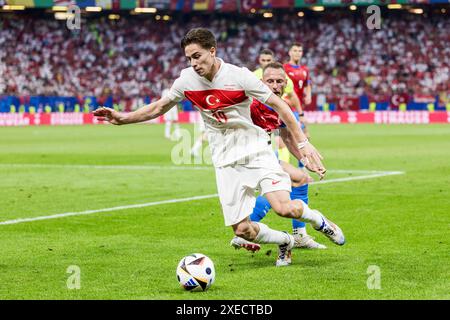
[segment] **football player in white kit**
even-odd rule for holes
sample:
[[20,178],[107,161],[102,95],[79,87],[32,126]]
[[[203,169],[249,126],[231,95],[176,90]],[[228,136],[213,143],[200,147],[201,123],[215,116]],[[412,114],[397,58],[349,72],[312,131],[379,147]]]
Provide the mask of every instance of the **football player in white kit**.
[[276,266],[291,265],[291,250],[294,245],[294,237],[288,233],[271,229],[263,223],[250,221],[249,216],[252,212],[256,198],[255,191],[259,190],[261,195],[265,195],[275,212],[282,217],[298,219],[309,223],[317,230],[323,233],[332,241],[341,246],[345,243],[344,235],[340,228],[318,211],[309,208],[302,200],[290,200],[291,183],[289,175],[283,171],[271,147],[267,142],[267,132],[252,123],[250,112],[251,97],[270,106],[277,112],[296,142],[307,168],[323,177],[326,170],[322,164],[320,154],[308,141],[299,127],[289,106],[246,68],[237,67],[216,57],[217,44],[214,35],[208,29],[196,28],[189,31],[182,39],[181,46],[191,66],[183,70],[165,97],[130,113],[121,113],[109,108],[100,108],[93,112],[99,120],[118,125],[148,121],[164,114],[184,98],[189,99],[200,112],[205,123],[213,162],[215,169],[218,192],[226,226],[231,226],[235,235],[255,243],[271,243],[279,245]]

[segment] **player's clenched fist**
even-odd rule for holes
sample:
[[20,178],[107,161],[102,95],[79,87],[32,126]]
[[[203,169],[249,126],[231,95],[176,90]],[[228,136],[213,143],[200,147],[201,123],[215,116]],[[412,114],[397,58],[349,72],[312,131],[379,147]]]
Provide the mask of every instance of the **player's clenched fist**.
[[111,123],[111,124],[118,125],[124,124],[121,113],[118,112],[110,108],[102,107],[97,109],[93,112],[93,114],[98,120],[103,121],[107,121]]

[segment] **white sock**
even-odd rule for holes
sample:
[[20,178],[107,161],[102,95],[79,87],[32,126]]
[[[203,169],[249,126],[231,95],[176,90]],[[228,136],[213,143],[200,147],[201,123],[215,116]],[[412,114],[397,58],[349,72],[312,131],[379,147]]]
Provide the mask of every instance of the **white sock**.
[[304,227],[300,227],[298,228],[294,228],[293,231],[293,235],[298,235],[302,237],[306,236],[307,235],[306,228]]
[[318,211],[310,209],[308,205],[304,202],[302,201],[303,208],[303,212],[302,216],[297,220],[309,223],[313,226],[314,229],[317,229],[321,227],[323,221],[322,217],[318,212]]
[[257,224],[259,224],[258,225],[260,229],[254,241],[254,242],[259,243],[271,243],[281,245],[288,243],[289,243],[290,239],[288,234],[287,233],[271,229],[266,225],[262,223],[256,222],[252,222]]
[[170,138],[171,122],[166,122],[165,125],[165,137]]

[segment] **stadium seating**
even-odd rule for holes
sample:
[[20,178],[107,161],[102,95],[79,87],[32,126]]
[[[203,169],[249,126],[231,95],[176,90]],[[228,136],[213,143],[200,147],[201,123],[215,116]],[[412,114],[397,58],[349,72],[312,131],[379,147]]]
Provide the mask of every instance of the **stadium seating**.
[[[357,108],[369,109],[370,101],[385,102],[392,106],[392,96],[404,95],[407,101],[414,100],[426,104],[434,101],[437,96],[447,100],[450,92],[450,32],[450,21],[447,17],[436,15],[426,18],[422,16],[406,13],[399,19],[395,16],[383,17],[382,30],[371,30],[366,27],[362,15],[337,12],[322,15],[302,18],[290,13],[278,14],[271,19],[240,16],[230,17],[198,15],[174,17],[169,21],[157,21],[153,19],[124,16],[119,20],[109,21],[105,16],[83,22],[81,32],[74,34],[64,26],[64,22],[33,16],[16,16],[2,19],[0,29],[0,96],[15,96],[19,99],[1,99],[0,112],[9,112],[11,104],[29,106],[33,96],[47,96],[44,100],[35,97],[36,108],[41,112],[47,103],[55,111],[60,103],[55,99],[47,101],[47,97],[74,97],[65,104],[72,110],[77,103],[83,107],[86,103],[85,97],[90,97],[89,105],[94,107],[97,102],[110,106],[120,103],[127,110],[133,109],[143,102],[159,96],[162,90],[170,84],[187,64],[178,44],[185,31],[196,26],[206,26],[214,31],[219,41],[218,55],[226,61],[251,68],[256,68],[258,52],[265,47],[272,48],[280,60],[286,60],[288,44],[297,41],[303,42],[306,51],[304,59],[311,71],[315,96],[338,109],[353,109],[352,100],[341,101],[344,96],[358,102]],[[314,108],[325,107],[314,99]]]

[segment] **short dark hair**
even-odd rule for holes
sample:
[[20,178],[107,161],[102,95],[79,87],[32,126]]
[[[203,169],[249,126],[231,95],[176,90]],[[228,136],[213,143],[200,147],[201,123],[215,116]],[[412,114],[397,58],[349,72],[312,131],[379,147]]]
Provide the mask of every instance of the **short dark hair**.
[[274,56],[274,52],[272,50],[265,48],[261,50],[259,54],[260,55],[269,55]]
[[293,43],[292,43],[289,49],[289,50],[293,48],[292,47],[296,46],[299,47],[303,48],[303,44],[299,42],[295,42]]
[[277,69],[282,69],[284,72],[284,68],[282,64],[278,62],[272,62],[268,64],[263,68],[263,73],[264,73],[266,69],[270,68]]
[[184,50],[187,45],[193,44],[197,44],[204,49],[208,50],[213,47],[217,48],[217,43],[214,34],[209,30],[205,28],[194,28],[187,32],[181,41],[181,48]]

